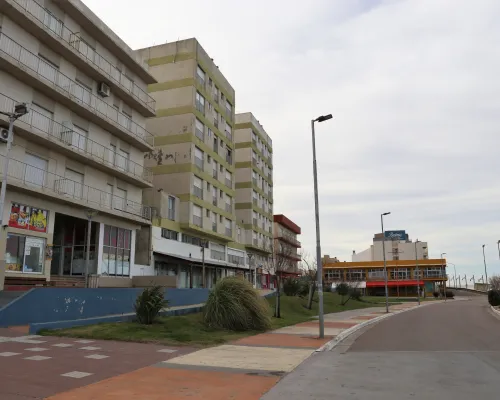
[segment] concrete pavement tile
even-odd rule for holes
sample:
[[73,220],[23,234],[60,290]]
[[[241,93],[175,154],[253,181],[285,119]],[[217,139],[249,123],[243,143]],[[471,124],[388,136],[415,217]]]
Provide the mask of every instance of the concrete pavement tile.
[[254,400],[258,399],[279,381],[279,377],[266,377],[243,374],[209,371],[158,368],[152,367],[147,367],[142,369],[115,377],[93,384],[50,397],[46,400],[108,400],[123,399],[158,400],[183,400],[188,399],[221,400],[227,399],[236,400]]
[[323,339],[308,337],[301,337],[297,335],[265,333],[262,334],[251,336],[233,342],[233,344],[242,345],[254,346],[277,347],[286,347],[291,348],[295,347],[302,348],[308,348],[317,349],[332,339],[332,337],[327,337]]
[[220,367],[272,371],[283,371],[287,372],[292,370],[299,364],[311,355],[313,351],[312,349],[297,349],[262,347],[252,347],[229,345],[223,345],[213,348],[200,350],[200,351],[168,360],[166,363],[179,365],[180,369],[183,365]]
[[[318,328],[314,327],[310,327],[290,326],[291,327],[286,327],[278,329],[271,333],[290,334],[299,335],[318,336]],[[336,336],[346,329],[336,328],[325,328],[324,334],[328,336]]]

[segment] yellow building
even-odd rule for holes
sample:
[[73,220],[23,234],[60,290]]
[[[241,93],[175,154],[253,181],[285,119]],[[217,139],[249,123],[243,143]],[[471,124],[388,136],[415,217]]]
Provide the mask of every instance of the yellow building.
[[[446,282],[446,259],[425,259],[421,260],[394,260],[386,261],[389,296],[417,296],[417,286],[421,291],[421,295],[431,296],[435,290]],[[346,282],[351,283],[361,289],[366,289],[366,295],[385,295],[385,284],[384,265],[383,261],[340,262],[335,259],[323,258],[323,265],[324,283],[329,284],[340,282]]]

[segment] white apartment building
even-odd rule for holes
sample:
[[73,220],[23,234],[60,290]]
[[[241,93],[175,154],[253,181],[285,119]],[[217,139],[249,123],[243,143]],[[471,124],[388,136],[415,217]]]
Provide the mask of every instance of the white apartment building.
[[411,241],[405,231],[386,231],[384,234],[378,233],[374,235],[373,244],[367,249],[360,252],[353,251],[352,258],[352,262],[377,261],[383,261],[383,248],[385,244],[385,258],[387,261],[408,260],[414,260],[416,259],[421,260],[428,259],[428,246],[427,242],[417,241],[416,243]]
[[[4,222],[0,238],[0,290],[4,281],[26,282],[55,280],[59,276],[84,276],[87,249],[90,253],[89,273],[129,276],[135,261],[136,231],[151,225],[152,209],[142,204],[142,190],[152,187],[152,172],[144,166],[144,153],[153,150],[153,140],[145,128],[146,118],[155,116],[155,102],[147,92],[147,85],[157,82],[133,51],[79,0],[0,0],[0,111],[10,113],[18,102],[28,103],[30,111],[15,122],[12,149],[9,156],[6,202],[2,214]],[[4,171],[6,145],[4,140],[0,145],[0,170]],[[8,128],[8,117],[0,115],[1,130]],[[91,225],[89,242],[87,229],[89,218]]]

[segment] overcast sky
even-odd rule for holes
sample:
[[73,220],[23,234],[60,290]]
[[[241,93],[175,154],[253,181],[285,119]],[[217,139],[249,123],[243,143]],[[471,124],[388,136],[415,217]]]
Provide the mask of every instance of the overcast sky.
[[361,251],[370,245],[374,233],[380,231],[380,212],[392,211],[386,218],[386,229],[406,229],[412,239],[429,241],[430,258],[439,258],[440,252],[447,252],[448,261],[457,265],[457,272],[480,275],[484,273],[481,244],[485,243],[489,275],[500,272],[500,264],[496,241],[500,239],[500,78],[500,0],[332,0],[286,1],[185,0],[176,2],[160,0],[84,0],[86,4],[134,49],[195,36],[236,90],[236,112],[252,111],[272,138],[274,147],[275,213],[283,213],[302,227],[303,250],[314,255],[315,242],[310,119],[331,112],[337,119],[317,125],[322,252],[349,261],[352,250]]

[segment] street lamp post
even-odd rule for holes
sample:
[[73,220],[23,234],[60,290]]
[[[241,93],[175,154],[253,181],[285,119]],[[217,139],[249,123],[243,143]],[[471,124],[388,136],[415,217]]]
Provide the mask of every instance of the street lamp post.
[[447,254],[448,253],[441,253],[442,266],[443,276],[443,292],[444,300],[446,303],[446,275],[444,261],[443,256]]
[[6,193],[6,189],[8,177],[8,170],[10,158],[10,153],[13,141],[13,130],[14,122],[19,118],[23,116],[29,112],[28,107],[26,103],[19,103],[15,105],[13,114],[11,111],[11,113],[0,111],[0,114],[7,116],[9,119],[9,123],[7,143],[4,159],[4,163],[2,180],[2,184],[0,192],[0,226],[3,226],[3,218],[5,201]]
[[486,262],[485,257],[485,244],[482,245],[483,253],[483,257],[485,273],[485,281],[487,285],[488,283],[488,278]]
[[500,259],[500,240],[498,240],[497,242],[499,257],[499,261]]
[[[417,243],[421,242],[417,239],[415,242],[415,253],[416,269],[417,287],[417,296],[419,306],[420,304],[420,285],[419,287],[420,279],[418,262]],[[427,247],[423,247],[424,250]]]
[[386,264],[385,243],[385,237],[384,232],[383,217],[392,213],[388,212],[387,212],[382,214],[381,215],[381,225],[382,233],[383,239],[382,237],[383,251],[384,275],[385,279],[385,295],[386,309],[386,313],[389,313],[388,298],[388,283],[387,268]]
[[323,122],[332,119],[332,114],[319,116],[318,118],[311,120],[312,145],[313,151],[313,164],[314,186],[315,210],[316,236],[316,243],[317,273],[318,290],[319,312],[319,338],[324,338],[324,326],[323,293],[322,261],[321,256],[320,234],[319,215],[318,185],[317,174],[316,146],[315,145],[315,122]]

